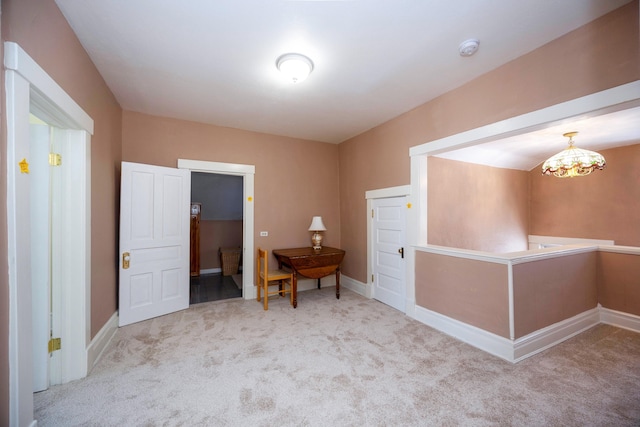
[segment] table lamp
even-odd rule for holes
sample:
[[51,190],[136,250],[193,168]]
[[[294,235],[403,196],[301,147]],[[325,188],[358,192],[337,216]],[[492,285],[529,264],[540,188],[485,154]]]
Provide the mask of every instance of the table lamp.
[[312,218],[312,222],[308,230],[313,232],[312,238],[313,248],[315,250],[320,250],[321,248],[322,236],[320,232],[322,231],[326,231],[326,228],[323,223],[321,216],[315,216]]

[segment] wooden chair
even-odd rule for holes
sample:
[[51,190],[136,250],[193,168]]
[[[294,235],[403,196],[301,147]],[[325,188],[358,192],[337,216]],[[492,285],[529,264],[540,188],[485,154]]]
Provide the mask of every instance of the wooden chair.
[[[293,294],[292,289],[293,277],[292,272],[280,269],[274,270],[269,270],[268,265],[268,251],[257,248],[256,273],[257,301],[261,301],[261,291],[264,291],[264,310],[268,310],[268,295],[279,295],[283,297],[288,293],[290,294],[290,302],[293,306]],[[269,286],[278,286],[278,290],[269,291]]]

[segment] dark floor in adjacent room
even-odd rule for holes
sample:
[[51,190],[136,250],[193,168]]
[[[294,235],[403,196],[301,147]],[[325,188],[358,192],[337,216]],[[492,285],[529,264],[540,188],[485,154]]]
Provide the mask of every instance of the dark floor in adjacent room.
[[190,284],[190,304],[221,300],[242,297],[242,291],[235,282],[232,276],[224,276],[220,273],[215,273],[191,277]]

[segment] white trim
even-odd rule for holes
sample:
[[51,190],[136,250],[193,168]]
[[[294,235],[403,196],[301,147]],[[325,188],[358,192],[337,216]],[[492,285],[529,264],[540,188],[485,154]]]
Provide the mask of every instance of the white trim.
[[[527,335],[516,340],[511,340],[422,307],[416,305],[416,314],[415,319],[437,330],[479,349],[510,362],[515,363],[532,356],[585,331],[601,322],[608,323],[601,320],[602,309],[595,308]],[[617,313],[609,316],[613,325],[640,332],[640,318],[622,313]],[[615,324],[614,320],[620,322]]]
[[387,188],[365,191],[365,199],[374,199],[395,197],[399,197],[406,196],[411,194],[411,188],[408,184],[403,186],[391,187]]
[[[475,260],[484,262],[508,265],[514,265],[541,260],[598,251],[600,247],[592,245],[568,245],[557,247],[509,253],[501,254],[439,246],[435,245],[415,246],[416,251],[453,257],[458,258]],[[611,249],[610,252],[620,252]],[[636,253],[640,254],[640,250]]]
[[596,252],[598,251],[598,246],[570,245],[565,245],[565,246],[519,252],[511,253],[512,257],[510,259],[511,264],[516,265],[545,259],[556,258],[575,255],[583,253]]
[[205,161],[182,159],[178,159],[178,168],[183,169],[189,169],[195,172],[213,172],[222,174],[235,175],[255,174],[255,166],[251,165],[227,163]]
[[640,333],[640,316],[633,315],[604,308],[599,306],[529,334],[516,340],[508,339],[422,307],[417,306],[413,318],[437,330],[479,349],[508,361],[515,363],[548,349],[601,323],[607,324]]
[[341,275],[341,288],[345,288],[365,297],[370,298],[367,294],[367,289],[370,288],[366,284],[344,275]]
[[419,321],[437,330],[486,352],[508,361],[513,362],[513,348],[512,341],[508,339],[441,314],[416,305],[414,318]]
[[534,355],[558,344],[596,325],[600,322],[600,317],[598,308],[596,307],[565,320],[536,331],[518,339],[513,342],[513,362],[517,362]]
[[511,258],[507,255],[502,255],[486,252],[462,249],[432,245],[425,246],[419,246],[415,247],[416,251],[461,258],[493,263],[502,264],[509,264]]
[[90,372],[103,355],[106,348],[113,338],[118,329],[118,312],[116,311],[105,324],[91,341],[87,349],[87,372]]
[[15,71],[26,79],[30,84],[32,88],[36,88],[44,95],[44,99],[52,103],[48,106],[54,115],[64,114],[65,127],[85,130],[91,134],[94,134],[94,123],[92,119],[59,85],[16,43],[12,42],[4,42],[4,64],[6,69]]
[[7,140],[7,201],[9,296],[9,375],[10,379],[9,400],[9,421],[11,425],[33,425],[32,360],[32,327],[31,318],[32,313],[30,265],[31,254],[29,224],[29,211],[30,185],[26,174],[21,174],[17,163],[24,159],[29,160],[29,110],[34,108],[56,122],[59,127],[84,131],[86,147],[80,147],[81,143],[73,145],[74,154],[86,160],[86,164],[79,165],[78,170],[82,187],[71,203],[83,205],[73,213],[77,220],[74,235],[70,240],[77,246],[73,261],[66,259],[74,268],[71,295],[65,295],[67,307],[73,307],[73,314],[83,317],[65,318],[63,330],[72,346],[63,347],[62,353],[67,360],[82,360],[75,366],[73,361],[67,364],[69,375],[74,376],[86,367],[86,348],[90,334],[90,275],[91,267],[90,179],[90,136],[93,132],[93,121],[35,61],[15,43],[5,42],[4,46]]
[[201,275],[212,274],[219,273],[223,272],[221,268],[212,268],[210,269],[201,269],[200,272]]
[[600,307],[600,321],[603,323],[640,333],[640,316],[613,310],[602,307]]
[[[555,245],[573,245],[577,244],[586,245],[613,245],[615,244],[613,240],[602,240],[594,239],[576,238],[564,237],[550,236],[528,235],[529,249],[538,249],[542,245],[548,244]],[[531,247],[533,243],[535,247]]]
[[245,300],[254,299],[257,295],[254,283],[254,265],[255,261],[254,250],[254,193],[255,165],[250,165],[226,163],[204,161],[183,159],[178,159],[177,165],[179,169],[188,169],[194,172],[201,172],[243,176],[243,212],[244,216],[243,225],[243,270],[247,273],[243,275],[243,297]]
[[615,246],[601,245],[598,249],[603,252],[618,253],[623,254],[636,255],[640,255],[640,247],[622,246]]
[[509,315],[509,327],[510,339],[513,340],[515,339],[515,318],[514,295],[514,289],[513,268],[513,264],[509,263],[507,267],[508,283],[508,299],[509,309],[508,307]]
[[428,182],[427,178],[428,174],[428,156],[412,156],[410,161],[411,169],[410,173],[411,177],[411,193],[409,197],[411,205],[408,218],[407,231],[407,242],[410,246],[423,245],[427,245],[428,241]]
[[28,197],[17,197],[29,189],[27,179],[19,173],[17,163],[29,155],[28,143],[29,139],[28,128],[20,126],[22,117],[29,115],[29,82],[13,71],[7,70],[5,74],[7,137],[7,215],[9,315],[9,425],[25,425],[33,421],[32,362],[32,326],[30,248],[27,244],[30,239],[30,224],[25,219],[25,212],[28,216],[30,208]]

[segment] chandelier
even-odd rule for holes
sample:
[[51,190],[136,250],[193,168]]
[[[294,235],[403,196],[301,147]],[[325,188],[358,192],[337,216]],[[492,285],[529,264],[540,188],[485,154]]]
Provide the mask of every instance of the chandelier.
[[589,175],[593,170],[598,169],[602,170],[606,164],[604,157],[599,153],[592,151],[578,148],[574,146],[573,138],[579,132],[569,132],[562,135],[569,138],[568,144],[568,148],[546,160],[542,167],[542,174],[547,175],[551,175],[562,178]]

